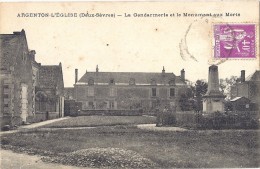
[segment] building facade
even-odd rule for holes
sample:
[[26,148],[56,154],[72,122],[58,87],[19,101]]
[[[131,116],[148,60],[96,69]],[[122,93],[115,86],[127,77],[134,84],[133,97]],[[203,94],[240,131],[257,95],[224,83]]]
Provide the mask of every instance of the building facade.
[[257,106],[259,111],[260,109],[260,71],[258,70],[253,73],[246,78],[245,77],[245,70],[242,70],[240,79],[231,87],[231,99],[233,99],[237,97],[243,97],[248,98],[251,102],[252,103],[256,104],[256,108]]
[[95,72],[86,72],[78,81],[78,69],[75,70],[75,75],[74,96],[76,101],[82,103],[82,110],[92,110],[90,109],[102,110],[106,109],[111,110],[118,110],[141,109],[146,112],[154,110],[154,109],[166,106],[170,109],[180,110],[179,101],[180,95],[186,92],[188,86],[185,82],[185,72],[183,69],[181,72],[181,76],[177,76],[172,73],[166,73],[164,67],[161,73],[130,72],[100,72],[98,66],[97,67]]
[[[25,32],[23,29],[21,32],[13,32],[13,34],[0,34],[0,60],[1,58],[0,67],[0,93],[1,97],[0,106],[0,112],[1,128],[5,125],[19,125],[23,123],[33,122],[37,121],[37,111],[41,111],[37,106],[37,92],[42,91],[44,96],[46,94],[47,101],[55,95],[56,100],[54,100],[55,107],[50,110],[57,111],[61,118],[63,114],[64,105],[63,88],[64,90],[63,77],[61,64],[57,66],[52,66],[50,69],[49,66],[43,66],[35,61],[35,56],[36,52],[33,50],[29,50]],[[54,95],[48,95],[49,90]]]
[[15,32],[12,34],[0,34],[0,51],[1,63],[1,100],[1,125],[10,124],[20,124],[27,121],[29,117],[33,116],[33,85],[32,78],[33,74],[32,69],[32,64],[25,33],[24,29],[20,32]]
[[36,87],[36,113],[47,112],[54,112],[58,113],[58,117],[63,117],[64,115],[64,83],[63,78],[62,67],[61,63],[58,65],[41,65],[39,69],[39,82],[37,86]]
[[[32,84],[33,86],[32,91],[33,89],[32,94],[32,103],[33,101],[32,105],[33,106],[32,108],[33,114],[35,117],[36,110],[36,106],[35,108],[36,102],[36,90],[39,85],[39,70],[41,66],[41,64],[36,62],[35,59],[35,54],[36,54],[35,50],[31,50],[29,54],[31,59],[32,69]],[[32,120],[33,122],[33,119]]]

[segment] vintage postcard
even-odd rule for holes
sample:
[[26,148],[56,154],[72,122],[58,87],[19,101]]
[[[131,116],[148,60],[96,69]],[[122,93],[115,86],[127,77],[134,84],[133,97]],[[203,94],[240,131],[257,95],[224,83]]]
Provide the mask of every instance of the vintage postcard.
[[254,168],[260,168],[259,138],[260,134],[260,91],[259,28],[259,0],[223,1],[191,1],[166,1],[118,2],[114,1],[80,2],[0,2],[0,122],[1,126],[0,137],[1,154],[0,168],[7,169],[23,168],[28,169],[67,169],[90,168]]

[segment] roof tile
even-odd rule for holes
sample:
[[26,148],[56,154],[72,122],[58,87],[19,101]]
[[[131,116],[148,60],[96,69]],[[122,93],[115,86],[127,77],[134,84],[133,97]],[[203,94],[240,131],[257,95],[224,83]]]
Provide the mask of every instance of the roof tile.
[[134,79],[136,84],[151,84],[151,80],[155,80],[157,84],[168,84],[170,80],[176,79],[175,80],[175,82],[179,84],[186,84],[181,80],[180,76],[176,76],[172,73],[156,73],[136,72],[86,72],[80,79],[78,82],[83,83],[88,83],[88,80],[92,78],[93,79],[95,83],[106,83],[108,84],[111,79],[114,79],[115,83],[118,84],[129,84],[130,79]]

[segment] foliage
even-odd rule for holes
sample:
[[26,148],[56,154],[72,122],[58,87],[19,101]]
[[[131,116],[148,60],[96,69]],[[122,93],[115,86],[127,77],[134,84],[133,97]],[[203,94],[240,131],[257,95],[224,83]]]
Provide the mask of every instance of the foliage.
[[231,86],[232,86],[236,83],[238,79],[237,76],[231,76],[230,78],[220,79],[220,90],[225,96],[226,94],[226,99],[229,100],[230,100],[231,96]]
[[206,82],[202,80],[197,80],[194,87],[194,95],[196,98],[200,98],[204,95],[206,94],[208,86],[207,82]]
[[[2,143],[9,144],[1,146],[3,148],[21,152],[27,152],[31,154],[38,154],[44,156],[52,156],[54,159],[62,153],[69,154],[87,149],[104,148],[108,149],[117,148],[134,151],[146,158],[150,159],[159,165],[155,168],[251,168],[255,168],[259,167],[259,160],[260,156],[259,149],[259,130],[210,130],[204,131],[190,130],[182,132],[162,131],[148,131],[132,127],[122,128],[114,127],[102,127],[86,129],[67,129],[66,131],[59,129],[55,130],[39,129],[31,131],[25,131],[1,136]],[[87,156],[95,156],[100,157],[98,153],[92,152]]]
[[208,129],[255,129],[259,128],[259,125],[258,116],[253,114],[249,114],[249,112],[243,112],[239,114],[236,113],[231,111],[227,112],[219,112],[217,111],[212,114],[205,116],[200,115],[198,123],[199,123],[199,128]]
[[231,102],[229,101],[225,101],[224,104],[224,109],[225,111],[229,111],[233,110],[233,107]]
[[194,96],[195,100],[194,109],[197,111],[201,111],[202,109],[202,96],[206,94],[208,86],[208,85],[205,81],[201,80],[197,80],[194,87]]
[[202,110],[202,99],[203,95],[205,95],[207,91],[208,84],[203,80],[197,80],[195,84],[190,83],[191,85],[186,92],[187,93],[181,94],[179,101],[181,110],[184,111],[188,111],[193,110],[198,111]]
[[184,111],[189,111],[194,109],[195,102],[192,96],[189,96],[189,95],[185,93],[186,94],[181,94],[179,101],[181,110]]
[[42,161],[56,163],[61,163],[65,165],[69,165],[83,167],[90,167],[101,168],[105,167],[118,168],[154,168],[156,164],[149,159],[145,158],[139,154],[131,150],[122,149],[118,148],[114,148],[110,147],[106,148],[102,148],[96,147],[97,148],[92,148],[79,150],[74,152],[61,154],[56,157],[48,157],[44,157]]
[[157,113],[156,121],[156,125],[157,127],[164,126],[171,126],[176,124],[176,118],[175,113],[172,113],[172,112],[168,110],[168,112],[161,112]]

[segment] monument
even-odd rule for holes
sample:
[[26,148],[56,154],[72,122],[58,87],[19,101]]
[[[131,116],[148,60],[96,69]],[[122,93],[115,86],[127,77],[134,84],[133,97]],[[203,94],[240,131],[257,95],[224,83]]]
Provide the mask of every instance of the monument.
[[214,65],[213,65],[209,67],[208,84],[208,88],[207,92],[203,97],[203,113],[211,113],[219,111],[219,112],[223,112],[224,110],[224,103],[223,103],[225,96],[220,92],[219,87],[219,81],[218,70],[218,66]]

